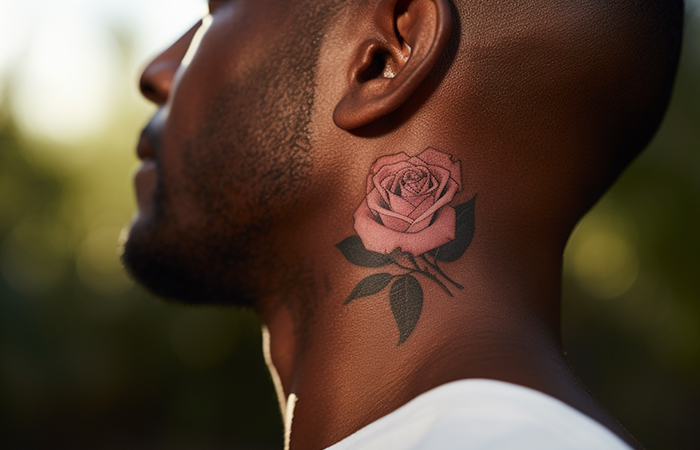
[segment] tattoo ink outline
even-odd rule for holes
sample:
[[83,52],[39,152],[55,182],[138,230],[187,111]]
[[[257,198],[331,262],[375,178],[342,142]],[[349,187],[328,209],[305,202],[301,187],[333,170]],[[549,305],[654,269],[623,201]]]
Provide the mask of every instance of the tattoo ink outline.
[[[357,266],[372,268],[393,267],[403,272],[396,274],[381,272],[366,277],[357,284],[343,303],[347,305],[357,299],[374,295],[386,289],[390,284],[389,299],[392,312],[399,331],[398,347],[404,343],[415,329],[422,310],[424,297],[419,278],[430,280],[438,285],[450,297],[454,296],[450,288],[464,290],[463,286],[448,276],[440,266],[440,262],[454,262],[465,253],[473,238],[475,227],[474,215],[476,194],[472,199],[453,208],[449,203],[456,192],[461,190],[461,172],[460,161],[452,161],[452,156],[429,147],[417,156],[411,157],[403,153],[381,157],[373,165],[368,176],[367,197],[362,203],[355,214],[355,230],[359,233],[345,239],[336,246],[348,261]],[[370,211],[375,222],[396,234],[396,221],[393,229],[384,225],[381,214],[368,207],[368,199],[384,187],[388,191],[381,193],[384,199],[394,200],[406,209],[400,194],[405,192],[407,198],[420,207],[438,205],[427,220],[429,224],[422,229],[431,228],[442,208],[451,208],[454,212],[453,228],[445,228],[444,215],[437,233],[453,232],[447,242],[416,254],[405,251],[399,246],[388,253],[369,250],[360,235],[365,233],[365,239],[372,241],[372,236],[367,234],[366,229],[358,227],[358,214]],[[391,210],[390,202],[381,201],[376,208],[392,218],[402,216]],[[407,242],[411,248],[420,248],[409,241],[417,234],[398,230],[400,241]],[[437,236],[433,234],[434,242],[445,241],[444,236]],[[385,243],[374,241],[370,243],[375,249]],[[410,223],[411,215],[402,219]],[[426,220],[423,216],[418,215],[418,219]]]

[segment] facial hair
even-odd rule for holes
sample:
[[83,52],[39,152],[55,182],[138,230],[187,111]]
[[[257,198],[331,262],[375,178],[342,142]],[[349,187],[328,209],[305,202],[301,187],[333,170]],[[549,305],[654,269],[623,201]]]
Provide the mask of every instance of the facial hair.
[[[261,297],[284,289],[295,276],[295,268],[283,262],[275,245],[275,232],[293,210],[299,194],[307,186],[317,157],[312,149],[310,127],[315,95],[315,71],[325,26],[338,10],[340,1],[311,7],[299,8],[298,20],[292,20],[293,36],[283,33],[272,54],[266,55],[254,69],[239,81],[224,86],[210,106],[197,132],[182,144],[182,173],[172,179],[160,172],[153,200],[154,208],[150,220],[134,222],[121,259],[131,276],[156,295],[181,302],[252,306]],[[195,200],[197,220],[184,226],[175,219],[174,206],[182,197]]]

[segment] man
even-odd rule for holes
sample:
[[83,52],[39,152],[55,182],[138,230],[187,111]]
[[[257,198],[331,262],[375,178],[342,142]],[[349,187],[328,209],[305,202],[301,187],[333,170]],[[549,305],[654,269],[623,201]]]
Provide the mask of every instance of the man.
[[144,69],[140,90],[161,108],[144,131],[137,151],[144,164],[136,177],[139,212],[126,243],[124,261],[132,275],[158,295],[189,303],[211,303],[253,307],[263,319],[265,352],[284,413],[287,445],[293,449],[406,449],[639,448],[637,443],[581,386],[562,356],[559,328],[561,257],[570,230],[652,137],[666,109],[679,54],[683,7],[681,0],[593,0],[584,2],[435,0],[210,0],[210,14]]

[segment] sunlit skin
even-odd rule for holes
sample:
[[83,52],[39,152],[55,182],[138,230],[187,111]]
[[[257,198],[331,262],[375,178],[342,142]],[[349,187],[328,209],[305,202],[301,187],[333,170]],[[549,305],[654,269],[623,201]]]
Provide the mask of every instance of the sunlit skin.
[[[371,0],[360,2],[301,0],[237,0],[210,2],[211,22],[204,33],[198,24],[144,69],[141,92],[161,108],[143,133],[138,152],[144,163],[135,180],[139,208],[124,258],[133,274],[158,295],[186,302],[252,306],[263,318],[266,361],[276,381],[292,449],[324,449],[425,392],[447,382],[468,378],[491,378],[533,388],[559,399],[603,424],[636,449],[639,445],[583,388],[564,359],[560,338],[560,287],[562,250],[573,227],[651,137],[665,109],[677,61],[677,33],[655,34],[645,31],[652,21],[644,9],[602,1],[553,7],[550,2],[456,2],[456,16],[447,0]],[[348,263],[335,245],[354,234],[353,215],[365,198],[368,172],[378,158],[403,152],[412,157],[429,148],[439,149],[461,163],[461,187],[450,204],[461,205],[476,197],[474,238],[464,256],[443,266],[465,289],[453,289],[451,298],[438,283],[421,282],[425,302],[416,328],[400,346],[389,303],[380,294],[343,305],[354,285],[375,271]],[[679,10],[677,2],[669,2],[654,8]],[[188,64],[180,64],[189,48]]]

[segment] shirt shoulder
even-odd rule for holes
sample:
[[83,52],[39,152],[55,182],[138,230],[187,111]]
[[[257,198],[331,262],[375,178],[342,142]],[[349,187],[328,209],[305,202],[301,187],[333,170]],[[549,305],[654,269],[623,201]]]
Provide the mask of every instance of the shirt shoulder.
[[540,392],[513,384],[493,380],[472,379],[451,382],[423,394],[395,411],[360,430],[327,450],[531,450],[630,450],[630,447],[605,427],[577,410],[560,401]]

